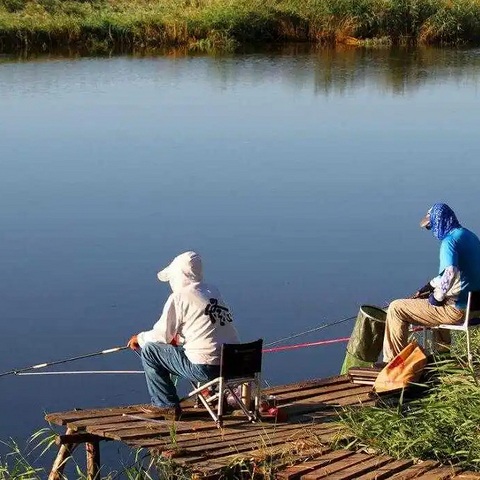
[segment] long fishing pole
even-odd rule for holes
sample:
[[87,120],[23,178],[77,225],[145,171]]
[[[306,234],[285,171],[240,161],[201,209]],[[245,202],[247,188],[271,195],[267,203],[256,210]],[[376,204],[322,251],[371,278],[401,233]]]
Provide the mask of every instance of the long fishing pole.
[[86,374],[146,374],[143,370],[139,371],[133,370],[94,370],[90,371],[59,371],[37,372],[19,372],[15,375],[22,376],[33,376],[56,375],[63,375]]
[[334,326],[348,321],[356,318],[356,314],[355,316],[351,316],[346,318],[329,323],[324,324],[318,327],[313,328],[293,335],[276,340],[265,345],[265,347],[269,347],[285,341],[290,340],[294,338],[321,330],[331,326]]
[[15,375],[21,373],[52,366],[87,358],[113,353],[124,350],[130,348],[127,346],[121,346],[104,350],[97,352],[65,359],[51,362],[47,362],[19,369],[14,369],[0,374],[0,377],[11,375]]
[[[348,317],[329,323],[323,324],[317,327],[291,335],[292,336],[285,337],[269,343],[264,346],[269,347],[285,341],[293,339],[306,334],[316,332],[331,326],[334,326],[348,321],[356,318],[358,316],[356,315]],[[390,302],[386,302],[381,308],[388,308]],[[413,296],[409,298],[417,298]]]

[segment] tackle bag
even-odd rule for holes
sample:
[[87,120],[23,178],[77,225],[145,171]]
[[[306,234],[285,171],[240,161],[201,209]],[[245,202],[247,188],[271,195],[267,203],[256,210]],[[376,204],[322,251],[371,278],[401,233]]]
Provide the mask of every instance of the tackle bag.
[[374,391],[378,393],[401,389],[406,387],[413,382],[417,382],[420,378],[424,368],[427,363],[427,357],[416,341],[412,341],[393,359],[381,370],[376,379],[373,387]]

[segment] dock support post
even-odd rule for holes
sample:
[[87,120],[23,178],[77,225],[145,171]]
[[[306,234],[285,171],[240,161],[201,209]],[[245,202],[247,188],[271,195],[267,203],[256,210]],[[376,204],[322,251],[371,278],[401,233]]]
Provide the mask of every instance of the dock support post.
[[[61,444],[60,447],[49,475],[48,480],[61,480],[63,477],[63,472],[66,463],[68,459],[71,455],[76,446],[77,445],[71,444]],[[73,430],[67,428],[66,434],[72,434]]]
[[100,480],[100,449],[99,440],[94,441],[86,443],[87,471],[87,480]]

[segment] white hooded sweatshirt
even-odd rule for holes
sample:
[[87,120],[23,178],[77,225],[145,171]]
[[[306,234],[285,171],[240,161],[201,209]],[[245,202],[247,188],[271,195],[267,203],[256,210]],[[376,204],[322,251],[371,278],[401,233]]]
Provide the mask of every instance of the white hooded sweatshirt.
[[169,344],[172,340],[183,345],[186,355],[193,364],[219,365],[220,361],[220,351],[222,343],[238,343],[238,335],[233,323],[233,317],[228,307],[223,300],[218,289],[203,282],[203,278],[201,257],[194,252],[185,252],[174,259],[166,268],[159,272],[157,276],[160,281],[169,282],[173,293],[168,297],[161,316],[151,331],[142,332],[138,336],[138,342],[142,348],[147,342],[157,342]]

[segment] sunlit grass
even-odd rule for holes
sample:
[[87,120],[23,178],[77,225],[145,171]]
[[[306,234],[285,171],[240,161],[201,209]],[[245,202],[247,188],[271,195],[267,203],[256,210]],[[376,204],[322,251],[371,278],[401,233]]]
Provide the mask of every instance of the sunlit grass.
[[286,41],[304,41],[354,44],[359,41],[387,38],[390,43],[462,43],[480,40],[480,0],[219,0],[0,0],[0,27],[3,49],[32,48],[47,50],[66,46],[84,48],[94,51],[118,48],[130,49],[181,46],[205,50],[231,50],[240,44]]
[[[0,457],[0,480],[43,480],[48,477],[49,471],[43,464],[48,463],[44,457],[49,450],[55,451],[55,441],[56,433],[48,428],[44,428],[34,433],[30,438],[25,446],[21,446],[12,439],[2,442],[2,450],[7,452]],[[152,480],[160,474],[162,479],[176,478],[173,469],[167,462],[159,462],[155,460],[144,450],[139,449],[135,451],[133,458],[118,471],[108,472],[103,472],[99,480],[112,480],[121,478],[131,480]],[[65,466],[71,473],[62,475],[62,480],[87,480],[87,475],[82,467],[75,460],[73,456],[67,459]]]
[[[358,409],[346,408],[341,413],[341,418],[346,430],[346,435],[351,438],[349,446],[357,448],[366,447],[380,453],[400,458],[431,459],[446,463],[456,464],[471,470],[480,470],[480,386],[477,372],[473,372],[467,365],[465,350],[465,341],[462,334],[457,337],[451,360],[440,361],[432,367],[431,372],[434,376],[428,392],[416,401],[405,403],[401,402],[395,407],[381,406]],[[480,359],[480,332],[475,332],[473,340],[473,350],[477,366]]]

